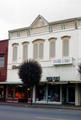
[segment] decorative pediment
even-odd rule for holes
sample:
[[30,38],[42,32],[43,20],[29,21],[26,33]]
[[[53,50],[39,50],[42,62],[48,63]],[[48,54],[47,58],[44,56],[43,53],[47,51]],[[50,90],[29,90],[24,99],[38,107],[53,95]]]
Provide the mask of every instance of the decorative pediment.
[[48,24],[47,20],[43,19],[45,18],[40,15],[38,15],[38,16],[31,25],[31,28],[35,28],[40,27],[47,26]]

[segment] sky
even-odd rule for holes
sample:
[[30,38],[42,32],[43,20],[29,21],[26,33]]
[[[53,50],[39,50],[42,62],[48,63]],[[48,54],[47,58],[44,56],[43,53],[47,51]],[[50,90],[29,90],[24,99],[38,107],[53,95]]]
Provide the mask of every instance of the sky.
[[81,17],[81,0],[0,0],[0,40],[7,39],[8,37],[8,31],[14,29],[25,27],[26,27],[30,26],[35,19],[39,14],[43,16],[48,22],[52,22],[60,20],[62,20],[70,18]]

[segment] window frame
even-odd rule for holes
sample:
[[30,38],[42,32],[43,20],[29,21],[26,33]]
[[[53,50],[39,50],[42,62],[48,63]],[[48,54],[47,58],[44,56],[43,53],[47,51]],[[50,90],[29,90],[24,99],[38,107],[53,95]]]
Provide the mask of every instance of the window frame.
[[[4,58],[2,63],[0,63],[0,68],[4,68],[5,66],[5,56],[4,53],[0,54],[0,60],[1,60],[1,56],[2,57]],[[1,62],[1,61],[0,61],[0,62]]]
[[[69,45],[70,36],[63,36],[62,38],[61,36],[62,42],[62,57],[69,57],[69,53],[70,55],[69,50],[70,43]],[[66,42],[68,41],[68,45],[67,43],[68,46],[64,48],[64,44],[66,45]],[[64,53],[64,49],[67,48],[67,49]],[[65,42],[65,43],[64,43],[64,42]]]
[[[46,40],[42,39],[36,39],[38,40],[34,40],[33,43],[33,59],[42,60],[44,57],[44,41]],[[35,58],[35,52],[34,54],[35,48],[34,49],[35,45],[37,45],[37,51],[36,49],[37,53],[36,52],[37,56]],[[42,49],[40,49],[41,46],[39,45],[42,45]],[[41,51],[42,51],[42,52],[41,53]]]
[[[56,42],[57,38],[53,37],[48,39],[49,41],[49,57],[50,59],[55,58],[56,54]],[[53,51],[53,45],[52,47],[53,44],[51,43],[54,43],[54,55],[53,53],[52,49]]]
[[[28,59],[28,46],[29,42],[23,42],[22,45],[22,60],[25,61]],[[25,44],[26,46],[27,53],[25,50]],[[24,59],[24,57],[26,54],[26,59]],[[26,53],[25,54],[25,52],[26,52]]]
[[[19,44],[18,43],[14,43],[13,45],[12,43],[12,50],[13,52],[12,57],[12,61],[15,62],[17,61],[18,57],[18,46]],[[16,47],[16,54],[15,56],[14,50]]]

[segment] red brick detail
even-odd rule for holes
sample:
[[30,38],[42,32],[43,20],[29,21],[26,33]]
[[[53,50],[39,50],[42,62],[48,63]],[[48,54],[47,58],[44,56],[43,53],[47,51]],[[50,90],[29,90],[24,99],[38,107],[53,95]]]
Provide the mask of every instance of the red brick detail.
[[2,82],[6,81],[7,75],[7,66],[8,52],[8,40],[9,39],[0,41],[0,54],[4,54],[5,59],[5,63],[4,68],[0,68],[0,82]]

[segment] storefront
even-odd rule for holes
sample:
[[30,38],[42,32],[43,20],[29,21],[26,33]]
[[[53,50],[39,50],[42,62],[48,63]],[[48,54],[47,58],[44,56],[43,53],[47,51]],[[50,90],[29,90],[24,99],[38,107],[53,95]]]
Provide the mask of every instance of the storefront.
[[[55,83],[57,84],[51,83],[40,83],[40,85],[36,86],[34,90],[33,88],[33,92],[32,96],[33,103],[37,103],[40,104],[38,103],[47,104],[66,104],[77,105],[81,105],[81,84],[69,83],[66,82],[66,84],[62,82],[58,83],[60,84]],[[27,103],[28,102],[28,98],[32,97],[30,95],[31,91],[31,90],[25,86],[24,86],[21,84],[2,84],[4,85],[0,85],[0,101],[3,102],[1,101],[12,102],[20,102],[25,103],[23,102]]]
[[66,84],[68,85],[64,84],[66,85],[62,85],[62,104],[75,104],[75,84]]
[[26,93],[28,93],[27,90],[28,92],[27,88],[26,88],[21,84],[9,84],[11,85],[7,85],[6,92],[6,102],[26,102],[27,103],[28,94]]
[[5,101],[6,91],[6,85],[0,85],[0,102],[4,102]]
[[36,87],[36,103],[55,103],[60,104],[60,89],[61,89],[60,85],[50,84],[45,84],[47,83],[43,84],[40,84],[40,85]]
[[67,82],[65,82],[65,84],[61,82],[59,84],[55,84],[51,83],[52,84],[45,83],[41,84],[38,86],[36,86],[35,91],[36,91],[35,94],[36,92],[35,96],[35,100],[33,100],[37,103],[41,103],[56,104],[75,104],[76,95],[75,97],[76,90],[75,85],[76,84],[70,84]]

